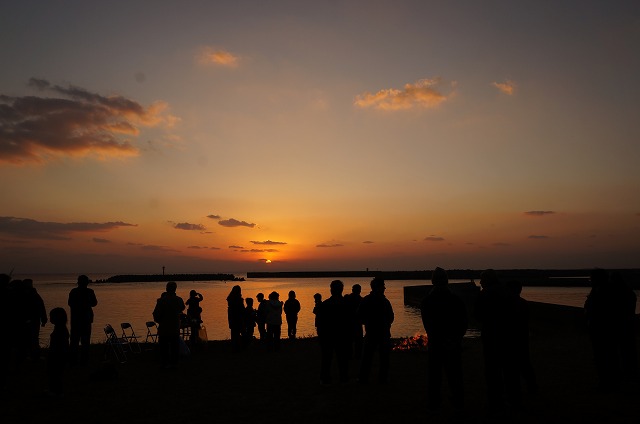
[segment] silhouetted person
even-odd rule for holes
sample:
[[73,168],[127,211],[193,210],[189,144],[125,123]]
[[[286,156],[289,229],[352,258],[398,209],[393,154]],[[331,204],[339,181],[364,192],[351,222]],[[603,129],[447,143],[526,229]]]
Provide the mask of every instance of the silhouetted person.
[[352,287],[352,292],[344,296],[345,302],[346,304],[350,330],[350,355],[356,359],[361,359],[364,340],[363,338],[364,334],[362,324],[359,319],[357,312],[363,299],[361,295],[361,284],[354,284]]
[[48,351],[47,365],[48,383],[48,391],[51,396],[61,396],[64,391],[64,371],[69,359],[69,332],[67,329],[67,314],[64,309],[59,307],[51,310],[50,315],[50,322],[55,326],[50,336],[50,341]]
[[267,347],[268,349],[277,351],[279,350],[281,335],[282,318],[283,306],[283,302],[279,300],[279,293],[274,291],[269,294],[269,299],[266,304],[266,317]]
[[265,343],[267,338],[266,333],[266,304],[267,300],[264,297],[264,293],[259,293],[255,296],[258,302],[258,306],[256,312],[256,322],[258,329],[261,342]]
[[374,353],[378,350],[379,360],[379,368],[378,379],[380,383],[386,383],[388,380],[391,345],[391,326],[394,320],[394,313],[391,304],[384,294],[386,289],[384,280],[377,277],[370,282],[371,292],[363,298],[358,311],[358,315],[365,328],[365,332],[362,361],[359,376],[359,382],[365,384],[369,382],[369,377]]
[[74,364],[78,362],[86,363],[89,358],[89,352],[93,319],[94,317],[93,309],[97,304],[97,299],[93,290],[88,287],[90,280],[86,275],[79,275],[77,282],[77,287],[72,289],[69,294],[68,301],[71,316],[70,323],[70,347],[71,363]]
[[636,308],[637,296],[633,290],[626,284],[622,275],[619,271],[613,271],[610,277],[611,283],[620,300],[620,321],[618,338],[619,342],[620,361],[623,378],[633,381],[637,381],[638,377],[638,364],[636,340],[636,316],[635,312]]
[[6,274],[0,274],[0,335],[6,339],[0,346],[0,390],[4,391],[7,387],[9,368],[11,361],[11,352],[12,348],[11,343],[12,336],[11,329],[11,301],[9,289],[10,276]]
[[159,345],[161,353],[161,365],[164,369],[177,367],[180,351],[180,337],[181,315],[185,309],[185,305],[183,299],[176,295],[177,285],[175,281],[171,281],[166,284],[166,290],[157,301],[153,314],[154,321],[158,322],[158,333]]
[[514,407],[520,403],[520,394],[519,373],[516,359],[510,354],[508,341],[512,336],[509,332],[508,324],[513,314],[513,310],[510,296],[494,270],[488,269],[482,273],[480,282],[482,289],[478,295],[475,307],[475,314],[481,328],[485,377],[487,392],[488,413],[492,415],[500,412],[506,407],[505,396]]
[[314,306],[312,311],[315,316],[314,321],[314,325],[316,328],[316,333],[319,338],[320,334],[319,323],[318,314],[321,307],[322,301],[322,295],[319,293],[315,293],[313,297],[314,297]]
[[443,375],[446,375],[451,394],[454,408],[461,414],[464,404],[464,396],[461,354],[462,350],[462,341],[467,329],[468,321],[466,307],[460,298],[451,292],[448,286],[448,275],[444,269],[437,267],[432,273],[432,290],[424,299],[421,304],[421,314],[424,327],[428,337],[428,366],[427,385],[428,407],[433,410],[440,409],[442,400],[441,390]]
[[241,287],[238,285],[234,285],[227,298],[228,310],[228,322],[231,334],[231,340],[232,350],[235,352],[241,349],[242,345],[242,333],[244,329],[244,301],[241,292]]
[[634,327],[636,295],[626,285],[620,276],[609,279],[609,273],[602,269],[594,269],[591,273],[592,288],[585,303],[585,311],[588,329],[592,344],[597,375],[600,390],[607,392],[616,389],[624,377],[630,373],[632,378],[636,371],[636,353],[632,352],[633,360],[628,353],[635,350],[635,339],[632,346],[629,340]]
[[202,311],[202,307],[200,307],[200,302],[202,302],[203,298],[202,294],[198,293],[194,290],[190,290],[190,295],[186,302],[187,309],[186,316],[191,328],[191,336],[190,340],[193,348],[199,341],[199,334],[200,325],[202,322],[201,315]]
[[513,280],[507,283],[507,289],[509,293],[513,298],[512,308],[513,313],[507,318],[512,330],[512,336],[510,339],[512,355],[517,361],[517,367],[521,376],[524,380],[529,393],[537,393],[538,389],[537,380],[530,356],[529,333],[529,311],[528,302],[520,296],[522,291],[522,284],[518,281]]
[[244,315],[244,325],[245,329],[243,335],[245,345],[249,345],[253,341],[254,335],[254,330],[256,326],[256,311],[253,307],[253,299],[249,297],[245,299],[246,305]]
[[46,309],[43,300],[34,287],[32,279],[26,279],[22,281],[23,301],[22,305],[23,311],[24,332],[22,341],[24,351],[23,353],[28,355],[32,360],[38,360],[40,357],[40,343],[39,341],[40,327],[44,327],[48,321]]
[[296,295],[295,291],[291,290],[288,295],[288,299],[284,303],[284,311],[287,323],[288,329],[288,339],[296,339],[298,315],[301,309],[300,302],[296,299]]
[[335,280],[330,283],[330,290],[331,296],[322,302],[317,308],[318,335],[320,340],[322,357],[321,362],[321,384],[326,385],[332,383],[331,372],[331,365],[333,360],[334,352],[337,360],[340,382],[345,384],[348,380],[349,336],[349,331],[346,307],[342,296],[344,285],[342,281]]

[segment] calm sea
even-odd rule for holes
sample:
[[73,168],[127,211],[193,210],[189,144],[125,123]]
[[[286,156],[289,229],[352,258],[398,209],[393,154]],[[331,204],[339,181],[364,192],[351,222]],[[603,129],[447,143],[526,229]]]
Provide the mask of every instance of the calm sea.
[[[321,278],[299,279],[248,279],[243,282],[178,282],[178,295],[186,300],[191,289],[203,294],[204,299],[201,305],[203,309],[202,317],[210,340],[224,340],[230,337],[227,321],[227,309],[226,298],[234,284],[240,284],[244,298],[255,297],[260,291],[266,296],[272,291],[277,291],[284,302],[290,290],[294,290],[301,305],[298,326],[298,336],[315,336],[313,308],[313,295],[320,292],[325,300],[329,295],[329,279]],[[152,312],[157,299],[163,291],[166,283],[98,283],[90,285],[94,290],[98,299],[98,305],[94,310],[95,315],[92,338],[92,343],[104,342],[104,325],[109,324],[119,330],[121,322],[130,322],[139,338],[146,335],[145,322],[152,320]],[[395,321],[392,326],[392,337],[413,336],[424,331],[418,309],[403,305],[403,286],[431,284],[426,281],[388,280],[386,294],[392,304],[395,314]],[[68,312],[67,300],[69,291],[76,286],[77,275],[57,275],[15,275],[16,279],[33,278],[35,287],[43,298],[48,311],[55,307],[64,307]],[[582,307],[589,288],[524,288],[522,296],[528,300]],[[369,280],[361,278],[342,278],[345,285],[345,294],[350,292],[353,284],[359,283],[362,287],[362,295],[369,293]],[[48,324],[41,332],[42,343],[46,345],[52,326]],[[88,275],[93,280],[106,278],[111,275]],[[286,334],[286,322],[283,326],[283,334]]]

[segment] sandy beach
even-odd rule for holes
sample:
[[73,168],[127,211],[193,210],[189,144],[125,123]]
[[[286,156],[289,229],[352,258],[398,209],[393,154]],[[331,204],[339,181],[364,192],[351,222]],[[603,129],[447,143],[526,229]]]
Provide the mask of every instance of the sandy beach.
[[[62,399],[43,396],[46,385],[46,359],[36,363],[26,362],[11,371],[9,391],[2,396],[3,414],[10,422],[123,423],[192,423],[197,422],[246,423],[253,422],[272,423],[433,422],[452,422],[451,406],[446,396],[443,412],[432,416],[425,411],[427,358],[425,350],[393,351],[391,358],[391,381],[385,385],[374,383],[364,386],[355,381],[357,361],[351,363],[349,384],[319,385],[320,351],[316,337],[283,341],[280,352],[265,352],[257,343],[239,354],[232,354],[229,340],[209,342],[206,349],[195,351],[174,370],[160,370],[157,352],[150,350],[128,355],[127,363],[112,365],[117,371],[117,378],[96,378],[100,370],[109,369],[103,361],[104,345],[92,345],[92,364],[69,369],[66,377],[66,393]],[[540,394],[524,396],[523,408],[490,420],[485,415],[485,394],[480,339],[464,339],[465,412],[466,422],[578,423],[637,423],[640,419],[636,404],[640,390],[636,384],[626,385],[614,393],[597,393],[590,342],[582,323],[580,309],[537,304],[532,313],[531,350],[540,385]]]

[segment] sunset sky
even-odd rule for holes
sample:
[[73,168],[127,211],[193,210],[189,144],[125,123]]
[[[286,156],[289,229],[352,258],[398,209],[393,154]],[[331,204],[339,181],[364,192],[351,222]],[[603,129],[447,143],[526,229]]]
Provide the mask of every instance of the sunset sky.
[[162,272],[243,272],[261,270],[405,270],[447,268],[541,268],[640,267],[640,2],[634,1],[180,1],[20,1],[0,3],[0,249],[0,272]]

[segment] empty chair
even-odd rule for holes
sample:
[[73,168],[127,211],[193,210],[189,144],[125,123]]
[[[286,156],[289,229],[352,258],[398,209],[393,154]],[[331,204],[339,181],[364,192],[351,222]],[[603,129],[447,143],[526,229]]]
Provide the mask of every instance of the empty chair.
[[122,334],[121,338],[126,340],[129,348],[133,353],[140,353],[141,351],[138,341],[138,339],[133,328],[130,323],[126,322],[121,323]]
[[189,341],[191,337],[191,324],[185,314],[181,314],[180,321],[180,335],[185,342]]
[[110,350],[114,355],[116,360],[120,363],[125,363],[127,360],[126,354],[124,348],[124,346],[128,344],[127,340],[118,336],[113,328],[109,323],[104,328],[105,335],[106,335],[104,356],[107,357]]
[[158,339],[158,331],[156,322],[152,321],[147,321],[146,324],[147,330],[147,334],[145,339],[145,343],[149,343],[149,340],[151,340],[151,343],[157,343]]

